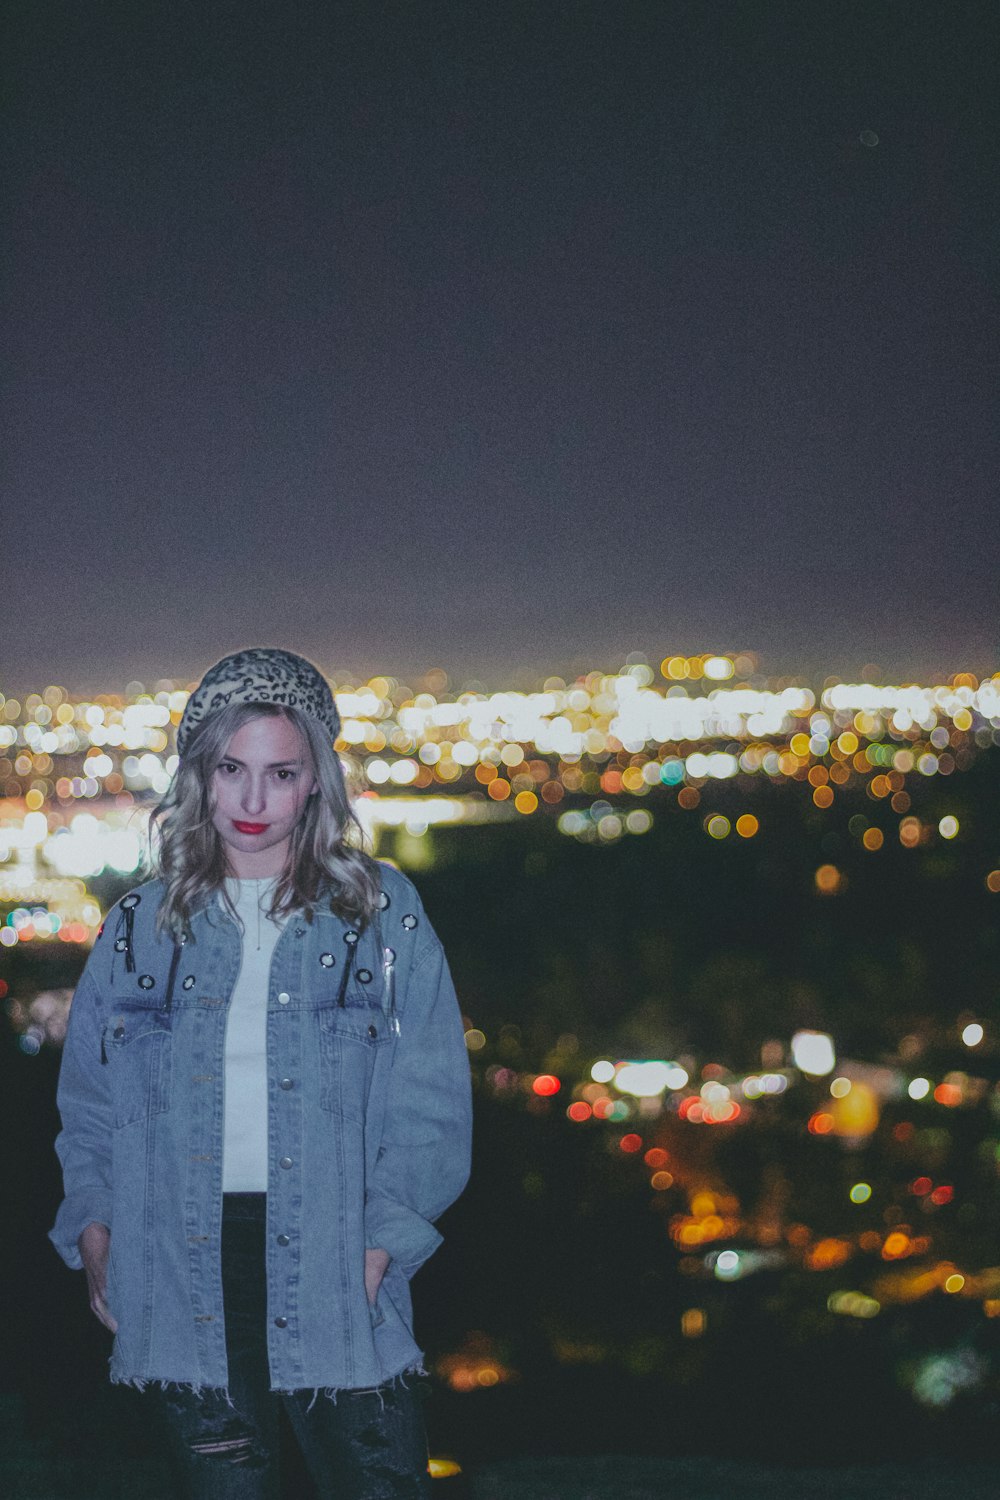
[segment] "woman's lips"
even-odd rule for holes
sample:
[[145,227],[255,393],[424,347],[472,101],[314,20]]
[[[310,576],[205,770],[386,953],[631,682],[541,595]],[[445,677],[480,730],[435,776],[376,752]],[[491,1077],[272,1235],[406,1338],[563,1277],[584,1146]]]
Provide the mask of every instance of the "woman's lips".
[[238,832],[245,834],[259,834],[265,831],[270,826],[265,823],[259,823],[243,822],[234,820],[234,826]]

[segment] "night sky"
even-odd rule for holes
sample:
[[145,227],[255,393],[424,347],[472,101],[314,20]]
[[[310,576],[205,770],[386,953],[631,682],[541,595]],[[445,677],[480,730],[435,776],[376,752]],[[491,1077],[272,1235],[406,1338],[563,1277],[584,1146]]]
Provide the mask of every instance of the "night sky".
[[772,671],[855,674],[870,661],[892,676],[997,667],[998,46],[1000,8],[945,0],[725,0],[413,0],[407,3],[25,0],[6,6],[2,689],[121,687],[127,679],[193,678],[226,649],[274,642],[308,653],[328,669],[416,674],[432,666],[499,685],[523,674],[619,666],[626,654],[751,648]]

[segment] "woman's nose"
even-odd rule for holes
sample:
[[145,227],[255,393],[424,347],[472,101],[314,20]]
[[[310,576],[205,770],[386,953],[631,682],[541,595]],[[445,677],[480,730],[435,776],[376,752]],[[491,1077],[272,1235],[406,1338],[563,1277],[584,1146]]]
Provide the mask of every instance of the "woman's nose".
[[244,783],[242,801],[243,808],[247,813],[259,814],[264,808],[266,799],[263,781],[252,777],[247,777]]

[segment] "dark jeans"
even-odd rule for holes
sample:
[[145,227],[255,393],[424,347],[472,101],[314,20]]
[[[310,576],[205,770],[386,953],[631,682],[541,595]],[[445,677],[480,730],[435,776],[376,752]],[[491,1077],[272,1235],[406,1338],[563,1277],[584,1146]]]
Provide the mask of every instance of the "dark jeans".
[[181,1493],[190,1500],[278,1500],[280,1489],[278,1462],[280,1409],[283,1405],[320,1500],[387,1500],[391,1497],[426,1497],[430,1491],[419,1379],[403,1377],[372,1390],[338,1392],[336,1400],[310,1391],[282,1394],[270,1392],[266,1343],[265,1194],[225,1194],[222,1237],[222,1270],[231,1407],[220,1393],[148,1387],[148,1394],[160,1412]]

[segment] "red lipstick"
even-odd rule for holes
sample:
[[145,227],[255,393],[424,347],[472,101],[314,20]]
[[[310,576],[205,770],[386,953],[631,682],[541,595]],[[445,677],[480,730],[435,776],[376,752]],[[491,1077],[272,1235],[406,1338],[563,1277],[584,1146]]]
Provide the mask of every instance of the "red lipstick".
[[244,834],[259,834],[264,832],[270,825],[263,823],[241,822],[234,819],[234,826],[237,831]]

